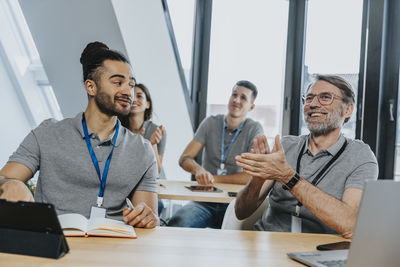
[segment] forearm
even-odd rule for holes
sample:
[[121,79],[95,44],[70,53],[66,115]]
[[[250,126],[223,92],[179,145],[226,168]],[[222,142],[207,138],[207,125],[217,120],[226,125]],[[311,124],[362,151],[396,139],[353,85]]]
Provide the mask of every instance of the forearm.
[[152,192],[144,191],[136,191],[133,196],[132,198],[132,202],[135,206],[142,202],[146,204],[154,213],[156,216],[158,213],[158,205],[157,194]]
[[2,177],[0,172],[0,189],[1,187],[4,183],[5,183],[11,179],[9,179],[7,178],[3,176]]
[[225,175],[214,175],[214,182],[217,183],[221,183],[238,184],[242,184],[244,185],[248,183],[251,178],[251,176],[243,172],[238,173]]
[[18,179],[12,178],[7,178],[3,176],[2,177],[0,173],[0,196],[3,191],[2,187],[3,187],[4,184],[11,182],[22,182]]
[[204,168],[197,163],[194,159],[189,156],[183,155],[180,160],[179,163],[182,168],[186,171],[194,175],[195,174],[200,171],[204,171]]
[[153,150],[156,158],[158,170],[158,174],[159,173],[161,172],[162,164],[161,157],[158,152],[157,144],[153,144],[155,145],[152,145]]
[[17,179],[11,179],[0,176],[0,199],[5,199],[11,201],[33,201],[33,196],[28,187],[21,181]]
[[247,185],[239,192],[236,201],[235,208],[235,212],[238,219],[244,219],[251,215],[255,211],[265,198],[268,193],[273,185],[273,181],[266,181],[262,179],[256,177],[252,177],[249,181]]
[[136,191],[132,198],[132,202],[134,205],[134,209],[124,209],[123,213],[125,222],[130,225],[137,227],[149,228],[153,228],[159,225],[159,219],[157,213],[157,194],[152,192],[144,191]]
[[346,203],[324,192],[304,179],[302,177],[293,188],[291,192],[309,211],[330,227],[342,235],[343,237],[350,238],[354,228],[357,216],[357,210]]

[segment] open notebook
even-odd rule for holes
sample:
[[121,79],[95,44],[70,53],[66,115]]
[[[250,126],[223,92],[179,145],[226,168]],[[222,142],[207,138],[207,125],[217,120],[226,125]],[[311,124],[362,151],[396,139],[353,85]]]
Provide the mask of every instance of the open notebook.
[[377,181],[367,181],[363,195],[359,211],[354,234],[350,250],[317,251],[307,252],[296,252],[288,253],[289,257],[306,265],[319,267],[334,266],[360,267],[373,266],[396,267],[400,266],[400,233],[399,229],[400,215],[398,208],[400,201],[400,182],[387,180],[379,180]]
[[127,225],[123,222],[111,219],[105,218],[96,218],[88,219],[82,215],[73,213],[75,214],[67,214],[59,215],[58,218],[62,228],[65,236],[86,236],[84,237],[93,236],[118,237],[135,238],[137,237],[133,226]]

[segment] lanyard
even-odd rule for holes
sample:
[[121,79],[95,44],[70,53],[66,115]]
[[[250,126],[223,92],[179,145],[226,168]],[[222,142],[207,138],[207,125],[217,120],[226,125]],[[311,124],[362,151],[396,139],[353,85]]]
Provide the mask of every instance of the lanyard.
[[[324,167],[316,176],[311,183],[316,186],[320,182],[321,182],[324,177],[323,176],[323,175],[326,171],[337,159],[344,151],[347,145],[347,140],[345,140],[345,141],[341,148],[336,154]],[[306,141],[300,151],[297,161],[296,170],[296,171],[299,175],[300,171],[300,162],[303,155],[303,152],[305,148],[306,144]],[[298,201],[295,212],[296,216],[299,216],[300,212],[300,208],[303,204],[299,201]]]
[[245,122],[244,120],[237,129],[234,136],[231,141],[227,148],[226,153],[225,150],[225,133],[226,123],[224,118],[223,123],[222,137],[221,148],[221,163],[220,167],[221,169],[225,169],[225,164],[227,156],[234,142],[238,136]]
[[116,129],[112,145],[112,149],[108,157],[103,171],[103,175],[101,177],[98,161],[90,141],[89,135],[84,113],[82,115],[82,124],[86,142],[89,152],[97,173],[100,181],[100,189],[98,195],[97,202],[97,206],[100,207],[102,206],[105,186],[110,163],[113,152],[118,134],[119,130],[119,125],[117,120],[116,127]]

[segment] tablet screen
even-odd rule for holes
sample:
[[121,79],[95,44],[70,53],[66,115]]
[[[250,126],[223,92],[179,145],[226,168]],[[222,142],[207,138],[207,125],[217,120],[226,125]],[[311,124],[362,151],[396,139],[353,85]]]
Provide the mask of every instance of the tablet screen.
[[217,188],[213,186],[203,186],[197,185],[193,185],[191,186],[184,186],[187,188],[192,191],[197,192],[222,192],[222,190]]
[[16,229],[28,231],[61,234],[63,233],[60,225],[53,205],[48,203],[26,202],[13,202],[0,199],[0,228]]

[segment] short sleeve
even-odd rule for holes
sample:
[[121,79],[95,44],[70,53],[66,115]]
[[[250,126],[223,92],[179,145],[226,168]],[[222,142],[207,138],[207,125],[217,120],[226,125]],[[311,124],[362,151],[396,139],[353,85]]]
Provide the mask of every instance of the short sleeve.
[[378,176],[378,165],[375,157],[369,146],[366,146],[358,151],[362,156],[357,157],[355,158],[363,159],[363,162],[360,162],[360,164],[349,176],[346,181],[345,185],[345,189],[350,188],[355,188],[364,189],[364,185],[366,180],[377,180]]
[[158,177],[158,171],[156,159],[154,155],[154,153],[151,147],[150,142],[146,141],[146,149],[145,153],[148,153],[152,155],[150,156],[149,157],[149,166],[143,175],[140,181],[137,186],[136,191],[147,191],[157,193],[157,184],[156,180]]
[[32,130],[24,139],[23,141],[14,153],[9,158],[8,162],[17,162],[22,164],[29,168],[34,175],[40,168],[40,150],[38,142],[36,136]]
[[204,119],[199,126],[193,138],[199,142],[204,145],[206,144],[207,136],[207,131],[209,127],[209,125],[210,117],[205,119]]

